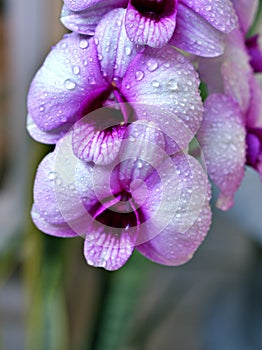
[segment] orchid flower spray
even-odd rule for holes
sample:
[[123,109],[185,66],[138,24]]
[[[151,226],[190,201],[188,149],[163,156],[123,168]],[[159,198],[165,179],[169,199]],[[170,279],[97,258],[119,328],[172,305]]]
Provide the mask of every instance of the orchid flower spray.
[[[198,135],[199,141],[205,156],[208,173],[221,192],[217,204],[219,208],[226,210],[232,206],[234,194],[239,187],[243,178],[245,164],[251,165],[261,174],[261,161],[262,141],[261,137],[262,105],[262,92],[261,87],[256,79],[251,63],[252,61],[246,43],[245,35],[254,17],[258,2],[252,1],[245,14],[241,11],[239,15],[241,26],[227,36],[226,50],[222,56],[211,60],[207,59],[200,59],[199,68],[201,78],[207,85],[210,94],[204,105],[204,117]],[[235,9],[239,9],[239,2]]]
[[[242,169],[245,163],[246,131],[247,124],[243,122],[243,113],[247,113],[250,104],[245,89],[232,86],[232,93],[211,94],[203,105],[199,87],[201,78],[205,82],[204,69],[206,60],[215,64],[217,75],[222,75],[216,64],[231,56],[229,50],[239,49],[246,55],[246,48],[242,49],[243,43],[237,11],[230,0],[165,0],[114,0],[105,1],[97,0],[64,0],[61,19],[65,26],[73,32],[64,36],[58,44],[54,46],[32,81],[28,95],[28,131],[33,138],[40,142],[55,145],[54,151],[46,156],[40,164],[35,179],[32,218],[37,227],[47,234],[63,238],[81,236],[84,240],[84,255],[88,264],[114,271],[124,265],[135,249],[154,262],[175,267],[190,260],[208,232],[211,221],[210,199],[211,193],[204,158],[196,159],[190,152],[190,143],[198,134],[205,156],[209,175],[211,174],[213,154],[208,154],[209,138],[216,137],[216,132],[208,122],[207,114],[219,114],[216,108],[227,108],[226,125],[233,123],[238,135],[231,148],[235,153],[230,177],[235,177],[235,170]],[[245,57],[239,64],[247,73],[251,69]],[[231,186],[229,176],[227,187]],[[207,81],[209,90],[212,84]],[[216,104],[211,103],[214,97]]]

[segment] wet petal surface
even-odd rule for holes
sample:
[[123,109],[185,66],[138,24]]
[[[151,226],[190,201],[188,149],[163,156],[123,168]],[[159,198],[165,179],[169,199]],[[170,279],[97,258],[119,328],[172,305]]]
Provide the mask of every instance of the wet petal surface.
[[205,102],[204,116],[202,124],[198,135],[198,139],[205,157],[208,174],[221,191],[216,205],[221,209],[226,210],[230,208],[234,202],[234,194],[240,185],[244,175],[245,153],[245,129],[242,116],[239,107],[235,104],[231,98],[221,94],[215,94],[209,96]]
[[229,0],[212,0],[214,1],[206,0],[194,0],[196,1],[188,0],[180,0],[182,3],[190,8],[200,15],[214,27],[222,32],[229,33],[237,27],[238,20],[237,22],[237,17],[233,8],[232,2]]
[[[137,55],[130,65],[126,74],[123,79],[121,90],[123,94],[130,103],[138,104],[134,107],[138,115],[145,116],[149,113],[153,116],[151,112],[154,106],[160,111],[167,111],[174,116],[174,119],[180,119],[184,125],[189,128],[194,135],[200,124],[202,116],[202,104],[198,89],[199,83],[198,76],[190,62],[185,57],[169,46],[165,46],[164,48],[156,50],[148,47],[143,51]],[[166,120],[159,118],[159,121],[164,125]]]
[[181,3],[178,5],[177,24],[176,29],[169,43],[181,49],[193,54],[205,57],[214,57],[222,54],[224,49],[224,38],[222,33],[221,33],[213,27],[199,15],[195,12]]
[[82,116],[83,110],[88,109],[88,104],[92,102],[98,97],[107,89],[107,85],[101,74],[94,43],[83,37],[76,34],[68,35],[55,46],[36,75],[31,85],[28,97],[28,107],[30,116],[41,130],[46,131],[50,131],[60,127],[65,124],[70,128],[74,122]]
[[[143,241],[138,242],[137,248],[143,255],[156,262],[167,265],[179,265],[188,261],[199,246],[207,233],[210,225],[211,217],[211,211],[208,203],[210,198],[210,187],[207,180],[207,176],[197,161],[184,153],[173,157],[172,162],[176,170],[171,177],[168,173],[170,167],[166,168],[165,164],[159,169],[160,181],[155,182],[152,178],[147,180],[152,183],[150,202],[147,206],[143,206],[143,209],[152,220],[145,223],[148,227],[152,226],[154,234],[149,229],[142,232],[144,234]],[[164,191],[162,197],[158,197],[160,191]]]
[[106,3],[102,1],[97,1],[94,5],[86,6],[82,10],[72,11],[68,6],[64,5],[61,15],[61,20],[64,25],[69,29],[75,32],[82,34],[89,35],[93,35],[95,31],[96,27],[101,19],[110,11],[116,8],[121,7],[126,7],[127,1],[125,0],[107,0]]
[[175,29],[176,25],[177,6],[177,2],[173,0],[159,1],[141,1],[138,0],[134,1],[130,1],[126,11],[125,23],[127,34],[131,41],[140,45],[147,45],[156,48],[163,47],[170,39]]

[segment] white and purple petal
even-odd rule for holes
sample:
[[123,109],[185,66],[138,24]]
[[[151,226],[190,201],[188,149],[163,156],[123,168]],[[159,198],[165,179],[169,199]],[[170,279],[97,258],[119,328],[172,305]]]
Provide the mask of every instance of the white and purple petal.
[[[150,259],[158,263],[169,265],[179,265],[188,261],[192,256],[203,240],[207,233],[211,222],[211,213],[209,205],[210,195],[210,187],[208,183],[206,174],[198,162],[191,156],[184,154],[178,154],[172,158],[173,167],[175,168],[175,174],[166,177],[165,175],[170,169],[169,165],[167,169],[165,162],[158,171],[160,178],[160,182],[153,179],[154,175],[146,181],[152,185],[150,199],[146,206],[141,207],[146,212],[146,216],[152,218],[144,224],[150,225],[154,228],[153,233],[150,231],[140,233],[140,243],[138,240],[137,250]],[[163,192],[162,199],[158,194]],[[175,187],[173,181],[175,180]]]
[[255,18],[256,13],[258,8],[259,1],[257,0],[232,0],[233,4],[239,19],[241,29],[242,29],[245,34],[247,33]]
[[53,130],[49,131],[44,131],[40,129],[34,121],[28,113],[27,120],[27,130],[31,137],[38,141],[39,142],[47,144],[53,144],[57,143],[59,139],[61,139],[68,131],[68,127],[70,127],[66,124],[65,124]]
[[98,267],[102,267],[108,270],[116,270],[122,267],[130,257],[133,252],[135,244],[136,238],[135,236],[129,234],[128,230],[122,229],[118,236],[115,232],[111,232],[110,227],[101,225],[101,224],[95,222],[94,226],[86,236],[84,246],[84,254],[88,264],[94,266]]
[[109,82],[114,84],[117,89],[130,63],[137,53],[135,44],[130,41],[127,36],[124,24],[125,10],[123,9],[116,9],[107,14],[99,24],[94,35],[94,39],[97,46],[97,53],[100,63],[102,73]]
[[78,235],[77,234],[66,222],[58,224],[48,222],[45,219],[38,211],[38,210],[35,205],[34,207],[33,205],[31,212],[31,216],[33,221],[37,227],[38,229],[47,234],[54,236],[64,238],[68,238],[75,237]]
[[246,123],[247,127],[252,128],[262,128],[262,86],[260,82],[258,80],[256,76],[252,75],[250,81],[249,79],[250,87],[250,93],[251,95],[249,108],[246,117]]
[[221,70],[223,78],[224,84],[224,90],[227,95],[231,96],[234,101],[240,106],[241,111],[246,112],[249,106],[250,96],[250,90],[249,81],[252,75],[252,70],[249,63],[249,56],[246,49],[243,35],[240,30],[236,30],[232,33],[227,36],[228,43],[225,52],[225,59],[222,65]]
[[147,45],[156,48],[163,47],[171,38],[176,26],[177,4],[177,0],[170,0],[162,1],[150,0],[146,1],[138,0],[131,0],[128,5],[125,20],[125,24],[128,37],[133,42],[139,45]]
[[246,113],[249,107],[250,95],[250,87],[249,82],[252,76],[252,70],[249,63],[249,57],[245,47],[244,37],[240,30],[235,30],[235,31],[227,35],[226,47],[223,55],[214,59],[206,58],[199,58],[199,71],[201,79],[207,84],[209,93],[224,93],[229,96],[239,105],[242,112]]
[[231,0],[193,0],[195,1],[189,0],[180,0],[180,2],[187,6],[201,16],[215,28],[222,32],[226,33],[230,32],[236,28],[238,24],[238,20],[233,7]]
[[60,132],[61,127],[69,129],[73,124],[77,120],[89,109],[90,105],[104,93],[108,87],[101,74],[97,57],[95,44],[87,38],[76,34],[72,34],[64,37],[53,49],[36,75],[31,85],[28,96],[28,108],[30,116],[38,127],[42,130],[48,132],[52,131],[56,129]]
[[89,35],[93,35],[95,31],[96,27],[102,18],[109,12],[114,9],[121,7],[125,7],[127,4],[127,0],[107,0],[106,3],[102,1],[98,1],[94,4],[89,5],[85,6],[82,10],[74,11],[66,5],[63,6],[61,14],[61,20],[65,27],[75,32],[82,34]]
[[246,134],[245,127],[242,114],[238,105],[228,96],[220,94],[213,94],[208,97],[204,104],[204,115],[202,124],[197,136],[204,155],[208,173],[211,178],[221,191],[216,205],[221,209],[226,210],[230,208],[234,202],[234,195],[240,185],[244,174],[244,170],[246,146],[245,140]]
[[182,3],[178,4],[178,8],[176,29],[169,43],[169,44],[177,47],[192,54],[205,57],[213,57],[221,55],[223,52],[225,44],[224,41],[224,35],[210,24],[202,17],[197,13]]
[[[157,115],[158,111],[161,116],[165,111],[174,116],[174,122],[179,119],[185,127],[189,129],[194,136],[199,127],[202,117],[202,103],[199,92],[199,81],[198,76],[194,68],[187,58],[179,53],[170,46],[166,46],[160,49],[145,48],[143,52],[138,53],[130,65],[122,81],[121,92],[132,105],[133,103],[139,119],[139,115],[146,119],[147,113],[152,118]],[[153,121],[165,125],[165,119],[160,116],[158,120],[153,119]],[[152,110],[155,106],[156,112],[152,114]],[[185,143],[190,141],[192,137],[188,140],[185,140]]]
[[68,7],[70,10],[75,11],[81,11],[86,9],[91,6],[93,6],[99,3],[103,2],[103,0],[64,0],[64,2]]
[[87,162],[92,162],[98,165],[104,165],[113,162],[117,156],[126,130],[126,126],[122,124],[123,120],[121,120],[121,112],[113,108],[108,108],[104,107],[96,110],[85,117],[76,122],[73,127],[73,133],[72,144],[75,155],[81,160]]

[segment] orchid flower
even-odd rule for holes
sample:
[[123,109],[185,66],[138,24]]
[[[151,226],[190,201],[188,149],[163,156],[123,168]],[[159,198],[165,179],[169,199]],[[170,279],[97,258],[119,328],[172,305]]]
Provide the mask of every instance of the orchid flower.
[[129,125],[116,160],[108,166],[99,166],[81,161],[74,154],[72,147],[72,131],[68,132],[57,144],[54,152],[47,155],[41,163],[37,172],[34,189],[34,205],[32,209],[32,217],[37,227],[47,234],[65,238],[80,236],[84,237],[84,254],[88,264],[111,270],[119,269],[129,258],[135,248],[144,255],[155,262],[167,265],[179,265],[189,260],[204,238],[209,228],[211,216],[209,204],[210,190],[206,174],[198,162],[186,153],[178,152],[170,158],[165,151],[162,133],[146,122],[137,121]]
[[169,42],[171,44],[190,53],[202,56],[209,57],[217,56],[222,54],[224,45],[224,33],[230,32],[237,27],[237,19],[230,0],[199,0],[195,1],[187,0],[119,0],[115,1],[89,0],[85,1],[79,0],[64,0],[65,4],[62,11],[61,19],[64,25],[69,29],[76,32],[87,35],[93,35],[96,26],[106,13],[112,9],[120,7],[126,8],[125,19],[125,27],[128,37],[133,43],[141,45],[147,45],[156,48],[162,47]]
[[[203,122],[198,134],[198,139],[204,153],[208,172],[211,178],[221,191],[218,199],[217,206],[222,209],[226,210],[232,206],[234,194],[240,185],[244,174],[244,163],[254,166],[261,174],[262,146],[261,130],[262,122],[262,95],[261,88],[255,80],[254,73],[249,62],[250,58],[245,43],[246,30],[252,22],[256,7],[258,1],[252,1],[248,3],[251,14],[244,15],[241,10],[240,15],[241,29],[236,30],[228,35],[226,48],[223,56],[213,59],[200,59],[199,68],[201,78],[207,84],[210,95],[205,101]],[[241,8],[241,3],[245,4],[244,0],[238,2],[236,9]]]
[[[173,129],[178,122],[185,129],[184,136],[180,138],[184,144],[181,148],[186,147],[199,128],[202,116],[202,104],[198,88],[199,82],[197,73],[187,58],[169,46],[158,50],[147,47],[137,51],[134,45],[127,39],[123,23],[125,13],[125,9],[118,9],[108,13],[101,21],[97,27],[94,37],[89,40],[81,35],[74,33],[67,35],[51,52],[33,80],[28,97],[28,129],[32,137],[41,142],[55,144],[74,124],[78,123],[73,135],[74,153],[83,160],[103,164],[111,162],[116,156],[128,123],[140,118],[152,120],[151,111],[155,108],[164,110],[172,116]],[[107,113],[95,114],[83,122],[83,117],[91,112],[102,107],[108,107]],[[155,117],[160,125],[168,122],[168,118],[162,115],[163,119]],[[114,106],[120,106],[120,110],[117,116],[114,112]],[[114,120],[110,115],[110,109],[113,109]]]

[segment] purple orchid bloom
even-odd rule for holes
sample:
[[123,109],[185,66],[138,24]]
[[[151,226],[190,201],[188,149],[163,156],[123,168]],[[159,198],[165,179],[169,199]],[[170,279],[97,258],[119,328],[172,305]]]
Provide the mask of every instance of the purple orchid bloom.
[[92,35],[96,26],[106,13],[112,9],[119,7],[126,8],[125,21],[125,29],[130,40],[136,44],[143,45],[147,45],[156,48],[162,47],[169,42],[175,46],[190,53],[206,57],[211,57],[223,54],[224,40],[223,33],[228,33],[237,27],[237,19],[230,0],[199,0],[195,1],[187,0],[128,0],[108,1],[96,0],[80,1],[64,0],[65,4],[62,11],[61,19],[64,25],[69,29],[76,32],[87,35]]
[[[153,107],[162,110],[171,115],[174,128],[179,124],[185,131],[181,141],[184,145],[179,144],[181,148],[186,147],[199,128],[202,117],[202,104],[198,88],[199,84],[198,75],[189,60],[171,47],[167,47],[157,50],[147,47],[137,51],[134,45],[127,39],[123,24],[125,9],[118,9],[108,13],[101,21],[97,27],[94,37],[90,39],[74,33],[68,35],[53,49],[36,75],[31,85],[28,97],[28,130],[32,137],[43,143],[56,143],[71,127],[77,123],[73,137],[74,150],[77,157],[85,161],[90,161],[101,164],[110,163],[116,156],[128,123],[140,118],[152,120],[151,112]],[[84,116],[102,107],[108,107],[105,117],[103,108],[100,115],[96,114],[83,121]],[[168,116],[154,117],[159,126],[168,122]],[[120,110],[117,117],[113,110],[120,106]],[[109,112],[112,108],[112,119]]]
[[125,139],[122,143],[116,161],[106,166],[98,166],[84,162],[75,157],[72,147],[72,131],[68,132],[57,144],[54,152],[46,156],[38,168],[34,189],[34,205],[32,209],[32,217],[37,227],[47,234],[65,238],[80,236],[84,237],[84,254],[88,264],[111,270],[119,269],[129,258],[135,248],[148,258],[158,263],[168,265],[179,265],[189,260],[204,238],[210,226],[211,214],[209,204],[210,190],[206,174],[198,162],[191,156],[182,152],[178,152],[170,158],[165,151],[162,133],[150,125],[137,121],[128,126]]
[[254,168],[259,174],[262,181],[262,88],[258,81],[253,77],[252,77],[250,85],[251,93],[250,107],[248,113],[246,122],[247,134],[246,138],[247,150],[247,158],[246,163]]
[[[261,88],[255,79],[253,70],[249,62],[250,58],[245,43],[245,33],[244,28],[248,28],[253,18],[257,1],[249,2],[251,15],[247,11],[246,20],[242,11],[240,15],[241,29],[236,30],[228,35],[225,52],[222,57],[211,59],[200,59],[199,66],[200,76],[207,85],[210,95],[205,101],[203,122],[198,134],[198,139],[204,153],[208,172],[211,178],[221,191],[218,199],[217,206],[225,211],[232,206],[234,194],[240,185],[244,175],[244,167],[245,163],[252,166],[261,172],[262,146],[261,130],[262,122],[262,95]],[[238,4],[240,7],[241,0]]]
[[249,53],[250,59],[250,63],[254,71],[254,72],[261,73],[262,71],[262,35],[257,34],[249,38],[247,38],[246,43],[247,48]]

